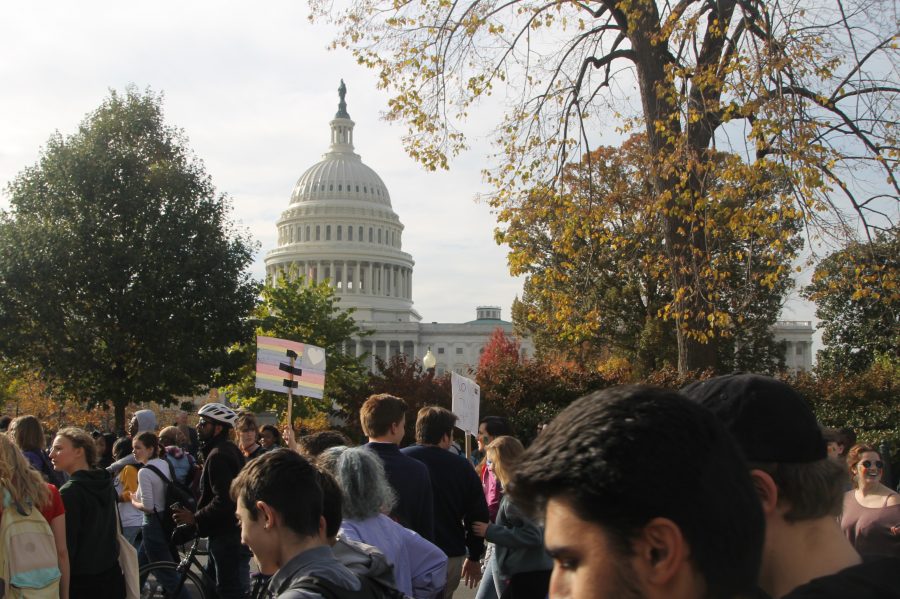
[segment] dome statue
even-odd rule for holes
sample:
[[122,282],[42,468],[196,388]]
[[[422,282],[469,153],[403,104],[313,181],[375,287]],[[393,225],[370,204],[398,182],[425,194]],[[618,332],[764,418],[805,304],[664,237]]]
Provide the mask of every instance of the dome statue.
[[267,276],[305,276],[310,282],[330,281],[343,308],[356,307],[355,319],[362,321],[418,322],[421,318],[412,307],[412,257],[401,250],[403,226],[393,209],[387,187],[377,173],[363,162],[354,151],[353,138],[354,123],[347,112],[347,87],[341,79],[338,110],[330,125],[330,145],[322,160],[307,169],[294,186],[288,207],[277,222],[278,232],[277,247],[268,253],[265,260]]

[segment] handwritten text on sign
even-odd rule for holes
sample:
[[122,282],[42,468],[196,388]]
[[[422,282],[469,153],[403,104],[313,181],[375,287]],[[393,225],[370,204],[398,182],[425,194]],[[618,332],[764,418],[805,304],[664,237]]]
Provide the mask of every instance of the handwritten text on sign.
[[457,427],[470,434],[477,435],[479,421],[480,401],[480,387],[472,380],[452,372],[451,376],[452,396],[452,411],[458,418]]

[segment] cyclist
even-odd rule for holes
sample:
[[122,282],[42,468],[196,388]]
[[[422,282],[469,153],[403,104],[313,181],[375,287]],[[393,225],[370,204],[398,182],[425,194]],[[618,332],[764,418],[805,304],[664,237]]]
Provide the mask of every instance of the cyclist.
[[173,510],[173,516],[178,524],[195,525],[199,535],[210,538],[208,545],[210,557],[207,567],[210,579],[215,581],[217,595],[222,599],[243,599],[249,593],[249,551],[241,545],[240,528],[234,516],[236,507],[230,495],[230,485],[245,463],[239,449],[228,437],[238,415],[225,405],[218,403],[209,403],[200,408],[197,428],[204,464],[200,485],[200,497],[196,513],[183,508]]

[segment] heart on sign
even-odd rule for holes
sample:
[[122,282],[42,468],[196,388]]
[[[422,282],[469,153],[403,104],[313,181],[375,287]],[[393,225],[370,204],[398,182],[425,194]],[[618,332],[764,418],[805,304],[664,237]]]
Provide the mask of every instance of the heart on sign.
[[306,350],[306,355],[312,365],[317,365],[322,364],[325,358],[325,352],[322,348],[316,347],[308,347]]

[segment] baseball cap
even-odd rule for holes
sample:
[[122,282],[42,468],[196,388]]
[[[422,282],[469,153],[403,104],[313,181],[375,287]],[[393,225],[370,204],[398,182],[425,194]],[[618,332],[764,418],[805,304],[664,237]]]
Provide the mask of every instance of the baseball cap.
[[799,394],[788,385],[776,379],[762,375],[741,373],[716,377],[708,380],[693,383],[680,390],[683,395],[712,411],[737,440],[747,460],[755,462],[806,463],[827,458],[826,443],[812,410]]

